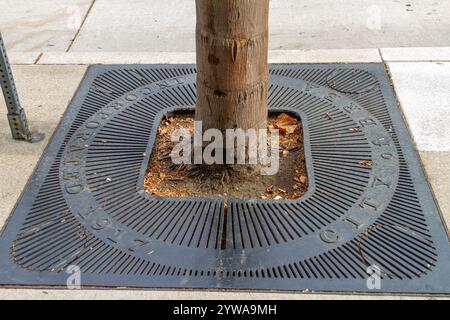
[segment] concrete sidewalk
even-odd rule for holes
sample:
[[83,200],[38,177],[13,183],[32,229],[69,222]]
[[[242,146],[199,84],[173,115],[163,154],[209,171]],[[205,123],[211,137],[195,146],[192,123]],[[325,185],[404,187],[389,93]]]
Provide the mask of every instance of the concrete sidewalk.
[[[75,52],[195,52],[195,2],[191,0],[60,0],[56,1],[48,0],[35,1],[23,0],[0,0],[0,29],[3,33],[10,51],[62,52],[66,51]],[[320,0],[310,1],[288,0],[270,0],[270,50],[340,49],[350,49],[393,47],[431,47],[450,46],[450,2],[441,0],[338,0]]]

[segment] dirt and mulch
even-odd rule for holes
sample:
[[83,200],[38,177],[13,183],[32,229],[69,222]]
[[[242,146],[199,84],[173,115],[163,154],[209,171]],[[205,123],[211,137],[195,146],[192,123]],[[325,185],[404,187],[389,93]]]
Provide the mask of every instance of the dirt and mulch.
[[194,113],[184,113],[165,116],[161,121],[144,182],[144,189],[153,196],[168,197],[214,197],[248,199],[297,199],[307,191],[308,183],[303,145],[303,137],[302,126],[298,118],[285,113],[271,114],[268,118],[268,129],[274,128],[279,129],[279,169],[276,175],[261,175],[260,167],[247,165],[209,165],[173,164],[170,154],[177,142],[171,142],[171,135],[176,129],[185,128],[192,134],[194,130]]

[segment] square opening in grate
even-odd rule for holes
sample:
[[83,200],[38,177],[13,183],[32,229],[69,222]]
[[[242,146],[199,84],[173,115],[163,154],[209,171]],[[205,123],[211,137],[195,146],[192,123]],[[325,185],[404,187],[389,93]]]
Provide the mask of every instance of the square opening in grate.
[[[193,158],[194,112],[185,111],[167,113],[160,122],[152,154],[144,181],[144,189],[153,196],[168,197],[213,197],[247,199],[295,199],[300,197],[307,191],[308,181],[303,144],[303,131],[301,119],[293,113],[279,112],[271,112],[268,117],[267,126],[267,140],[268,150],[270,156],[270,130],[276,130],[278,134],[278,145],[273,148],[274,156],[268,166],[272,166],[273,174],[262,175],[260,164],[253,165],[245,164],[193,164]],[[184,156],[185,152],[190,152],[181,164],[176,157]],[[251,145],[247,139],[247,147]],[[187,148],[180,147],[183,143]],[[246,137],[252,136],[246,132]],[[180,134],[185,130],[185,135]],[[214,140],[205,144],[206,146]]]

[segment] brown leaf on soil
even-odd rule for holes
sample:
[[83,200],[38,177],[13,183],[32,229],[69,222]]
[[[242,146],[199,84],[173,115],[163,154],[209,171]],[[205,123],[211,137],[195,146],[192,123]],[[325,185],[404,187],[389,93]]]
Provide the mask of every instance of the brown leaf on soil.
[[273,185],[269,185],[271,186],[267,187],[266,191],[271,194],[275,192],[276,191],[276,187]]
[[284,113],[282,113],[272,122],[274,126],[274,127],[280,130],[282,134],[289,134],[293,133],[298,126],[298,120],[295,118],[288,115]]
[[305,185],[307,182],[307,177],[303,175],[299,178],[299,180],[300,182]]

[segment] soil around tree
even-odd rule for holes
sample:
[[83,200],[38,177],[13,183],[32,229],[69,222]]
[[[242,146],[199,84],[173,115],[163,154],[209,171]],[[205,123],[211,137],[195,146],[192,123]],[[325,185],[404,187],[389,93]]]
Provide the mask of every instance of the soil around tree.
[[278,200],[299,198],[307,191],[308,182],[303,143],[303,132],[300,120],[293,115],[284,113],[270,114],[267,121],[268,129],[275,128],[280,130],[279,150],[279,169],[276,175],[261,175],[260,167],[247,165],[209,165],[173,164],[170,154],[173,148],[177,143],[171,141],[172,134],[175,130],[185,128],[192,134],[194,130],[194,114],[185,112],[167,115],[163,118],[158,128],[157,136],[144,180],[144,190],[153,196],[162,197],[213,197],[247,199],[273,199]]

